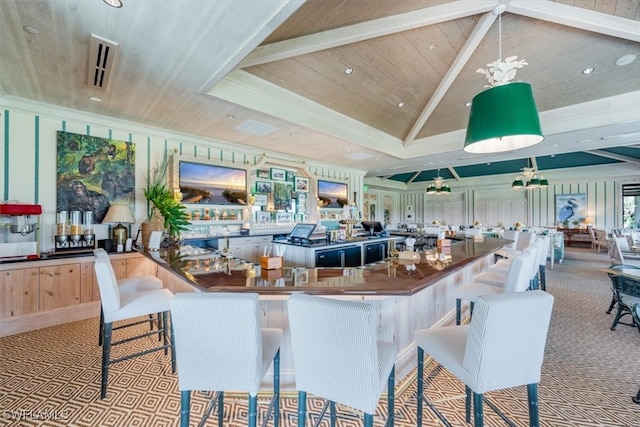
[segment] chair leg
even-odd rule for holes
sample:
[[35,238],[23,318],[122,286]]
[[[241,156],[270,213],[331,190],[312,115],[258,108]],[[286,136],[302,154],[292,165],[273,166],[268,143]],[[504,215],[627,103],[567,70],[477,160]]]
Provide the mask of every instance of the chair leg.
[[110,353],[112,334],[112,323],[110,322],[104,324],[104,328],[102,360],[102,369],[101,392],[101,399],[104,399],[106,396],[108,377],[108,371],[110,360]]
[[622,306],[619,302],[615,318],[614,319],[612,325],[610,329],[613,330],[615,330],[618,322],[619,320],[622,316],[623,307]]
[[305,426],[306,416],[306,392],[302,391],[298,391],[298,427],[303,427]]
[[274,358],[274,386],[273,384],[275,401],[274,406],[274,427],[278,427],[280,423],[280,398],[279,394],[280,390],[280,350],[278,350]]
[[471,390],[469,387],[465,385],[466,392],[465,403],[465,421],[468,423],[472,422],[471,421]]
[[190,390],[183,390],[181,393],[181,397],[180,420],[180,427],[189,427],[190,409],[190,400],[191,394]]
[[613,309],[615,306],[617,302],[617,299],[615,293],[614,293],[612,297],[612,299],[609,307],[607,311],[606,310],[606,314],[610,314]]
[[99,334],[98,346],[102,346],[103,342],[104,330],[104,312],[102,307],[101,305],[100,314]]
[[473,393],[474,422],[474,427],[483,427],[483,393]]
[[174,336],[173,323],[171,320],[170,325],[170,339],[171,355],[171,359],[172,373],[176,374],[176,358],[175,345]]
[[456,299],[456,325],[460,325],[461,323],[461,299]]
[[248,423],[248,427],[256,427],[257,425],[257,395],[249,395],[249,412],[248,416],[249,418]]
[[423,377],[424,367],[424,350],[418,346],[417,367],[417,427],[422,427],[423,411],[423,397],[424,381]]
[[335,427],[336,425],[336,420],[337,416],[336,409],[336,405],[334,401],[330,401],[330,427]]
[[217,398],[218,399],[217,408],[218,427],[223,427],[224,415],[224,392],[220,391]]
[[632,398],[632,401],[637,404],[640,404],[640,390],[639,390],[636,396]]
[[371,414],[365,413],[364,416],[364,427],[373,427],[373,415]]
[[167,320],[168,312],[164,312],[163,314],[162,312],[162,336],[164,349],[164,353],[165,357],[168,353],[167,336],[167,327],[168,325]]
[[539,417],[538,402],[537,383],[527,385],[528,396],[529,414],[529,423],[530,427],[539,427]]
[[395,417],[395,364],[391,370],[388,380],[388,419],[386,425],[390,427],[394,427]]
[[[162,327],[162,326],[164,323],[164,316],[162,312],[158,312],[160,313],[157,313],[158,341],[161,341],[163,336]],[[166,351],[165,354],[166,356]]]
[[544,265],[540,265],[539,268],[540,286],[541,290],[546,291],[546,266]]
[[472,317],[474,306],[475,303],[472,300],[470,303],[470,320]]

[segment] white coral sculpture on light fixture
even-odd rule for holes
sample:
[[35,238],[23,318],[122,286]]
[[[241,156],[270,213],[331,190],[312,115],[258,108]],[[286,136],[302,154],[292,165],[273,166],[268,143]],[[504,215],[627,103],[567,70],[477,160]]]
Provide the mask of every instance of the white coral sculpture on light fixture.
[[500,59],[486,65],[490,68],[475,70],[477,72],[485,75],[489,83],[489,84],[484,87],[496,87],[508,83],[515,78],[516,70],[530,64],[528,64],[525,59],[517,60],[517,56],[512,56],[507,58],[503,61]]

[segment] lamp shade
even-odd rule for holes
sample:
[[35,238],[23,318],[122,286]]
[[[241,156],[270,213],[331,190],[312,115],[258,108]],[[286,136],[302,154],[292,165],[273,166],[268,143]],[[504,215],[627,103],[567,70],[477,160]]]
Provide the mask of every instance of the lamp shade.
[[513,181],[512,185],[512,189],[517,190],[522,189],[524,185],[523,181],[519,179],[517,179]]
[[131,214],[129,207],[124,205],[117,205],[115,204],[110,206],[102,222],[105,223],[112,223],[116,224],[121,223],[126,223],[131,224],[135,222]]
[[471,153],[490,153],[514,150],[537,144],[545,138],[542,134],[537,110],[531,87],[528,83],[516,82],[493,87],[478,94],[473,98],[465,140],[464,151]]

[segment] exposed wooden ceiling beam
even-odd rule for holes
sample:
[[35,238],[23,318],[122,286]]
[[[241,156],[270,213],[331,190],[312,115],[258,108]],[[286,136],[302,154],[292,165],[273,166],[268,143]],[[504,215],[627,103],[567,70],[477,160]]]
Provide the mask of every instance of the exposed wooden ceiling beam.
[[550,1],[512,0],[507,4],[507,12],[515,13],[521,15],[550,22],[633,41],[640,42],[640,22],[582,8]]
[[413,183],[415,179],[420,175],[421,171],[416,171],[407,182],[407,184]]
[[417,135],[447,92],[460,72],[467,62],[491,27],[498,16],[490,11],[482,17],[467,40],[443,78],[409,132],[404,141],[405,146],[414,141]]
[[448,167],[449,172],[452,174],[456,181],[460,181],[461,179],[459,175],[457,173],[453,167]]
[[640,159],[635,158],[606,151],[602,150],[587,150],[584,152],[591,154],[599,156],[629,163],[638,164],[640,165]]
[[254,66],[349,44],[387,35],[457,19],[486,12],[494,8],[499,2],[495,0],[454,1],[453,2],[369,21],[273,43],[258,47],[239,64],[240,68]]
[[531,167],[536,171],[538,171],[537,158],[535,157],[530,157],[529,160],[531,164]]

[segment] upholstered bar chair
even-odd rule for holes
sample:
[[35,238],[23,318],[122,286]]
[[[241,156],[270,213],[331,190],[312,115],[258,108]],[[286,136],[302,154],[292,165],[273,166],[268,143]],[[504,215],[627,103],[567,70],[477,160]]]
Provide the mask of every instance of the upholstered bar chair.
[[453,292],[456,298],[456,325],[461,325],[461,313],[462,309],[461,304],[463,300],[470,302],[471,309],[470,312],[473,313],[475,300],[480,296],[485,295],[491,295],[516,292],[524,292],[529,288],[532,271],[532,265],[535,265],[535,253],[532,251],[527,251],[516,257],[511,262],[511,267],[509,273],[509,277],[503,287],[496,286],[489,284],[473,282],[464,285]]
[[[539,288],[546,291],[546,265],[549,254],[551,241],[550,236],[538,236],[532,247],[527,248],[535,251],[535,256],[537,260],[537,264],[532,267],[531,289],[535,289]],[[474,277],[474,281],[491,284],[500,283],[500,274],[506,275],[509,269],[510,259],[502,259],[490,267],[486,275],[480,274],[480,277]]]
[[288,310],[298,398],[298,427],[304,427],[307,418],[306,399],[308,393],[327,400],[315,425],[320,423],[329,406],[332,427],[336,421],[336,403],[348,406],[364,413],[364,427],[373,427],[373,416],[386,383],[388,410],[387,426],[394,426],[394,369],[397,350],[393,343],[378,341],[376,337],[376,312],[369,302],[332,299],[302,294],[294,294],[288,300]]
[[218,426],[223,425],[225,391],[247,392],[248,396],[248,426],[255,427],[258,421],[257,394],[269,367],[273,364],[273,394],[262,425],[265,426],[273,414],[273,425],[278,427],[280,416],[279,400],[280,346],[282,339],[282,329],[261,328],[259,295],[255,293],[181,293],[176,295],[171,304],[171,310],[178,368],[178,387],[181,393],[180,426],[189,427],[191,391],[214,392],[199,425],[203,425],[209,415],[217,408]]
[[530,427],[539,427],[537,385],[540,380],[544,352],[554,299],[549,293],[539,290],[528,292],[521,292],[482,296],[477,298],[474,315],[469,325],[445,327],[415,331],[415,341],[418,349],[417,392],[417,426],[422,427],[423,409],[425,402],[441,420],[447,421],[433,403],[426,399],[424,391],[424,358],[426,354],[465,384],[466,393],[465,406],[465,420],[470,423],[471,405],[473,400],[474,427],[483,427],[483,400],[502,418],[507,420],[506,416],[492,403],[485,399],[483,395],[492,391],[526,385],[528,394],[529,422]]
[[[175,358],[173,348],[173,336],[169,341],[167,332],[168,322],[167,317],[173,295],[168,289],[158,289],[120,294],[119,287],[109,258],[99,255],[94,259],[94,267],[101,297],[101,305],[104,316],[102,352],[101,393],[101,400],[106,397],[109,367],[113,364],[157,351],[164,350],[165,356],[171,348],[172,370],[175,373]],[[144,316],[148,316],[158,312],[159,324],[163,324],[158,329],[125,338],[112,343],[113,323],[123,321],[132,321],[136,323],[144,323],[149,320],[135,322],[135,319]],[[161,345],[114,359],[111,359],[111,347],[127,343],[134,340],[157,334],[161,334],[162,340]],[[118,328],[131,326],[127,324]]]
[[[163,288],[163,282],[156,277],[148,275],[143,275],[117,280],[119,293],[121,295],[125,295],[137,292],[161,289]],[[100,317],[99,334],[98,344],[102,347],[104,328],[104,313],[101,307]],[[94,251],[94,257],[105,257],[108,261],[109,255],[103,248],[96,248]],[[133,326],[146,321],[141,319],[141,321],[129,323],[125,325],[112,328],[115,330],[120,329],[124,327]],[[153,329],[153,315],[149,315],[149,320],[150,328]],[[156,317],[158,328],[159,330],[161,327],[161,320]],[[159,339],[161,339],[161,333],[159,333]]]
[[513,241],[512,243],[508,244],[507,243],[504,247],[511,249],[515,249],[516,247],[517,240],[520,232],[516,230],[505,230],[503,236],[504,239]]
[[530,246],[535,242],[537,235],[532,232],[519,232],[516,243],[515,249],[504,247],[499,250],[495,253],[496,257],[509,258],[520,254],[522,250],[523,250]]
[[[488,270],[474,276],[472,281],[478,283],[482,283],[500,287],[504,287],[509,279],[509,273],[513,273],[511,267],[513,258],[502,259],[488,268]],[[523,250],[521,254],[515,257],[520,257],[524,255],[532,255],[531,260],[536,259],[540,248],[540,244],[534,244],[534,245]],[[531,281],[537,273],[537,264],[532,263],[525,266],[529,268]]]

